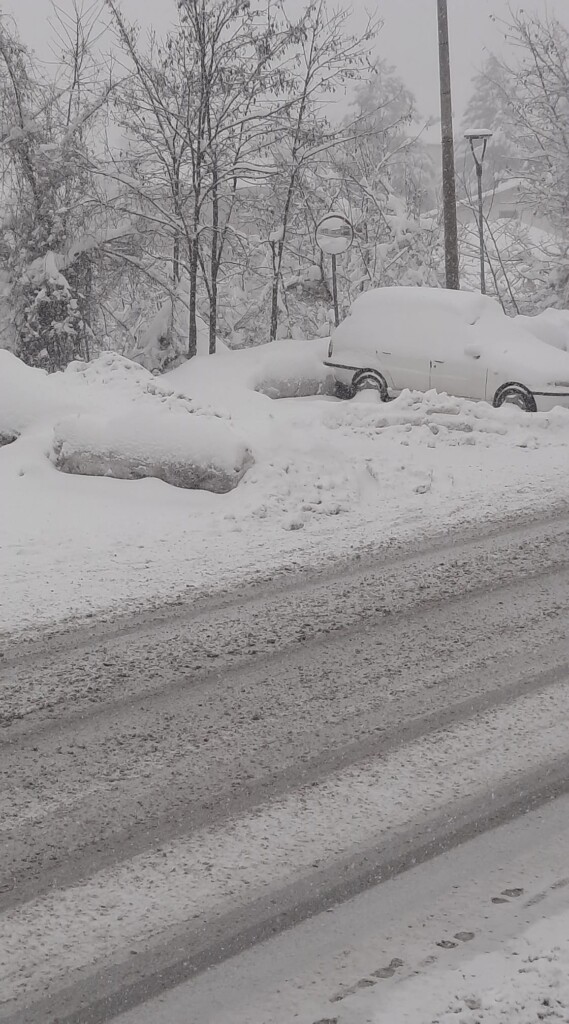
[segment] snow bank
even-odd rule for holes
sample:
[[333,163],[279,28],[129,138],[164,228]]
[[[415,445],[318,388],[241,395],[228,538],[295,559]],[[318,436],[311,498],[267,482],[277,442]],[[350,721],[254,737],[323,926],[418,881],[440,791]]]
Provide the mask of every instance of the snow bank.
[[54,429],[53,455],[57,468],[65,472],[93,476],[104,476],[130,480],[153,477],[178,487],[209,490],[216,493],[223,493],[235,488],[252,461],[251,452],[229,425],[221,419],[160,409],[135,409],[124,415],[107,420],[99,416],[76,415],[59,422]]

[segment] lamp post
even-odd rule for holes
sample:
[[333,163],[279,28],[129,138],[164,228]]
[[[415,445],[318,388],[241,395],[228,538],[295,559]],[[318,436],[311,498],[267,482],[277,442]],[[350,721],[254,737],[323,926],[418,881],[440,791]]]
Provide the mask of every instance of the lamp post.
[[478,189],[478,218],[480,261],[480,289],[482,294],[486,294],[485,267],[484,224],[483,190],[482,186],[483,164],[488,142],[492,135],[492,131],[485,129],[471,129],[465,133],[465,138],[469,141],[476,169]]
[[453,289],[460,289],[458,248],[453,122],[448,21],[447,0],[437,0],[439,56],[440,86],[442,161],[442,179],[445,250],[445,264],[446,288]]

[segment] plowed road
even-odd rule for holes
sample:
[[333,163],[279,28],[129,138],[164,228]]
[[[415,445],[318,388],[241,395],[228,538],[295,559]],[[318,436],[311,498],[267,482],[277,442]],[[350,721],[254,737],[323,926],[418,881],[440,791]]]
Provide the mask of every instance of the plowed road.
[[0,830],[0,1020],[20,1024],[93,1024],[111,1019],[251,945],[569,790],[569,521],[558,518],[425,551],[358,561],[316,576],[229,595],[219,602],[164,610],[160,615],[87,626],[6,646],[0,669]]

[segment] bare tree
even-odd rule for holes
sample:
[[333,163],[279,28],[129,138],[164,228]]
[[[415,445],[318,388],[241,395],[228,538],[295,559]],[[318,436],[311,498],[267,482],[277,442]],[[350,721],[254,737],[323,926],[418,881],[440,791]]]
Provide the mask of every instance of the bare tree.
[[349,130],[345,124],[342,129],[330,124],[326,116],[326,98],[337,88],[355,79],[369,65],[371,44],[377,32],[378,20],[369,21],[363,34],[356,36],[348,34],[346,28],[349,15],[345,9],[329,14],[323,0],[315,0],[306,10],[301,34],[297,44],[297,58],[293,88],[294,101],[285,112],[286,122],[275,139],[276,157],[276,173],[280,180],[282,199],[280,210],[275,213],[275,230],[270,236],[272,275],[269,336],[272,341],[276,338],[283,265],[288,230],[295,197],[299,188],[303,170],[333,146],[341,142]]
[[135,31],[127,25],[115,0],[105,0],[132,71],[130,86],[122,95],[122,125],[134,144],[127,156],[131,163],[128,175],[117,169],[114,176],[124,187],[133,209],[172,239],[172,283],[180,281],[182,267],[187,284],[188,328],[188,355],[197,352],[197,310],[201,284],[205,290],[209,314],[209,351],[214,352],[217,331],[219,275],[232,234],[232,220],[243,183],[260,176],[269,125],[291,104],[292,47],[303,29],[283,16],[282,4],[271,2],[255,11],[247,0],[178,0],[179,23],[161,43],[153,38],[147,51],[142,51]]

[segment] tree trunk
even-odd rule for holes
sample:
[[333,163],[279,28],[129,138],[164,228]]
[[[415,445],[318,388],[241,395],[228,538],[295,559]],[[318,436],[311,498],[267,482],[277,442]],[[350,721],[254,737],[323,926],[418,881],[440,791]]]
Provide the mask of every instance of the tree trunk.
[[210,301],[209,332],[209,355],[215,354],[216,348],[217,320],[218,273],[220,262],[219,242],[218,238],[219,230],[219,206],[218,183],[218,172],[217,163],[214,159],[212,194],[212,234],[210,268],[210,280],[211,284]]
[[276,340],[278,325],[278,306],[279,284],[279,275],[280,267],[276,251],[278,243],[271,242],[273,275],[271,297],[270,331],[269,338],[270,342]]
[[180,167],[178,162],[176,162],[173,171],[174,212],[176,217],[177,225],[174,231],[172,261],[172,274],[174,289],[175,290],[181,278],[180,266],[181,244],[181,232],[179,226],[181,217],[180,208]]
[[197,287],[198,265],[198,255],[197,238],[194,238],[191,246],[190,255],[190,259],[189,286],[190,290],[189,299],[189,321],[188,344],[188,358],[192,358],[197,355]]

